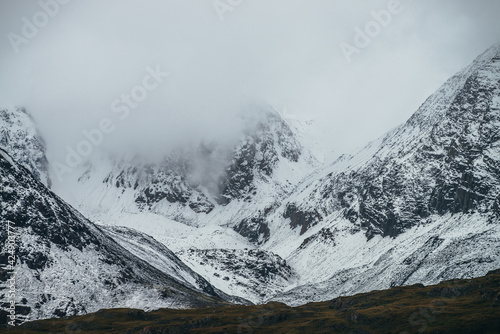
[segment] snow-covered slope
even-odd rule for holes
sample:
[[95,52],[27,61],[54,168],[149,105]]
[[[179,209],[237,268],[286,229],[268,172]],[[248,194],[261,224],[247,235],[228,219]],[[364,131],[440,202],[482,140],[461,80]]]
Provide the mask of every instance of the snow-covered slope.
[[343,219],[332,219],[327,227],[309,237],[307,242],[289,255],[287,263],[300,274],[300,284],[294,288],[270,298],[291,305],[299,305],[313,301],[327,300],[338,296],[389,288],[393,286],[421,283],[428,285],[449,279],[478,277],[491,270],[500,266],[500,229],[498,221],[488,222],[480,214],[453,215],[449,214],[440,217],[433,217],[432,221],[412,228],[393,238],[376,235],[368,241],[362,231],[353,232],[350,221]]
[[66,189],[71,189],[71,196],[65,197],[85,214],[93,219],[116,224],[116,214],[133,214],[137,221],[135,226],[129,226],[148,233],[141,222],[146,215],[152,213],[194,227],[216,225],[226,229],[227,239],[234,239],[233,230],[254,243],[263,243],[269,236],[269,228],[257,218],[260,214],[278,205],[311,170],[319,165],[315,157],[301,146],[288,124],[270,106],[254,104],[248,107],[241,113],[242,133],[234,143],[201,143],[165,153],[165,157],[153,162],[140,155],[124,156],[114,160],[107,157],[102,161],[94,161],[79,175],[73,180],[69,179],[55,187],[58,193],[64,193]]
[[269,223],[271,237],[264,247],[282,256],[299,273],[302,286],[275,298],[294,304],[345,294],[384,288],[394,285],[416,283],[432,284],[447,278],[461,278],[482,275],[498,266],[500,240],[500,45],[496,45],[476,59],[474,63],[446,82],[441,89],[431,96],[407,122],[353,155],[341,157],[338,161],[301,184],[296,192],[275,212],[263,219]]
[[25,167],[40,181],[50,188],[51,182],[48,171],[48,162],[46,156],[46,148],[45,143],[38,131],[32,117],[24,108],[17,107],[11,108],[0,108],[0,146],[13,157],[15,161],[21,164]]
[[[7,240],[9,233],[17,235],[14,249],[15,259],[16,296],[22,321],[26,320],[87,313],[103,308],[118,307],[128,307],[150,309],[161,307],[172,307],[176,308],[212,305],[219,305],[224,302],[210,285],[180,262],[166,247],[156,248],[156,252],[142,259],[133,254],[141,255],[147,245],[154,245],[152,240],[130,232],[128,241],[121,243],[131,245],[142,239],[146,241],[131,252],[118,244],[98,227],[86,219],[38,181],[25,168],[18,164],[4,151],[0,149],[0,218],[3,227],[0,231],[1,263],[6,264],[9,255]],[[11,276],[3,264],[0,270],[1,292],[4,297],[9,288],[7,280]],[[8,306],[8,302],[1,305],[2,313]],[[6,228],[7,224],[14,227],[10,230]]]
[[190,268],[169,249],[163,244],[148,235],[133,229],[119,226],[100,225],[104,232],[119,244],[131,253],[161,271],[168,274],[186,286],[193,287],[198,291],[211,296],[219,296],[225,300],[235,303],[248,304],[247,300],[226,294],[213,286],[201,276]]
[[368,237],[378,234],[385,236],[396,236],[406,229],[414,226],[433,214],[464,213],[474,210],[485,214],[498,213],[500,184],[499,165],[500,88],[498,84],[500,77],[499,47],[495,46],[479,57],[473,64],[450,79],[436,93],[431,96],[407,122],[353,156],[346,157],[327,169],[328,174],[318,179],[308,180],[304,187],[290,198],[283,213],[293,227],[298,226],[302,233],[328,215],[338,212],[365,231]]
[[251,301],[255,303],[260,303],[264,300],[282,291],[295,283],[297,277],[290,266],[282,258],[275,254],[260,250],[205,249],[207,250],[189,249],[178,253],[179,257],[186,263],[206,278],[214,286],[235,296],[243,296]]

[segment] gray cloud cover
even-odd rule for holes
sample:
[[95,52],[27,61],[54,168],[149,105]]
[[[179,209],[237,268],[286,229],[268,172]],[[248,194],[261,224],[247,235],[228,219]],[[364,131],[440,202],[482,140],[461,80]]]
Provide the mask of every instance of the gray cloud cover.
[[[33,114],[47,139],[52,159],[63,160],[66,145],[74,145],[83,138],[80,131],[97,127],[102,118],[111,118],[116,124],[116,130],[105,138],[105,148],[133,142],[140,146],[163,148],[174,142],[206,135],[219,139],[235,131],[230,120],[245,101],[259,99],[303,117],[315,119],[314,132],[335,153],[340,154],[363,144],[406,120],[426,98],[449,77],[465,66],[489,46],[500,41],[500,2],[493,0],[401,1],[402,9],[359,54],[353,54],[351,63],[347,62],[339,46],[341,42],[353,43],[356,27],[364,28],[373,18],[371,11],[385,9],[391,1],[263,0],[243,0],[220,19],[212,1],[176,0],[161,1],[157,0],[136,1],[126,0],[87,1],[75,0],[60,6],[58,13],[15,53],[8,36],[11,32],[22,35],[23,17],[30,19],[41,9],[38,2],[3,0],[0,5],[0,106],[23,105]],[[112,102],[143,82],[147,66],[157,67],[171,74],[155,89],[121,122],[112,110]]]

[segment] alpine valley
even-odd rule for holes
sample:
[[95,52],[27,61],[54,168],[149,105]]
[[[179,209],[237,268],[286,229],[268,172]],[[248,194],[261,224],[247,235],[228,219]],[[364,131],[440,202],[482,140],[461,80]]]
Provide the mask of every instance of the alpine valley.
[[[18,237],[15,249],[16,258],[18,309],[22,321],[92,313],[104,308],[136,308],[148,310],[278,302],[293,306],[394,287],[415,284],[434,285],[446,280],[477,278],[500,267],[500,47],[499,43],[489,49],[427,99],[408,121],[354,153],[344,155],[329,163],[309,133],[309,122],[283,116],[265,103],[250,103],[238,115],[242,133],[232,143],[202,142],[172,149],[153,159],[138,153],[93,155],[89,160],[57,182],[45,153],[45,142],[25,108],[0,109],[0,205],[2,225],[13,224]],[[0,272],[2,298],[9,292],[9,272],[3,267]],[[7,262],[7,229],[1,229],[2,264]],[[3,302],[0,319],[7,319],[9,305]]]

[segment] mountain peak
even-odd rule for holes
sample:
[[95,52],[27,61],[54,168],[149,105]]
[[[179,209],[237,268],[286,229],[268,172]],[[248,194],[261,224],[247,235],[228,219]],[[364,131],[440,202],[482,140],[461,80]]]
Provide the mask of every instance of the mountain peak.
[[412,117],[408,120],[407,124],[414,124],[420,126],[432,125],[439,122],[444,113],[457,95],[468,79],[481,69],[489,64],[500,61],[500,43],[499,43],[492,46],[480,55],[469,65],[450,78],[433,94],[427,99]]
[[301,234],[328,215],[339,212],[356,226],[366,231],[368,237],[378,234],[393,237],[433,216],[459,213],[480,212],[488,216],[500,215],[500,199],[498,195],[500,188],[498,164],[500,154],[498,145],[500,116],[500,45],[495,45],[481,55],[470,65],[451,78],[435,93],[428,99],[408,121],[344,162],[329,168],[334,171],[304,192],[308,195],[300,195],[301,202],[289,201],[283,215],[290,220],[291,226],[302,225]]

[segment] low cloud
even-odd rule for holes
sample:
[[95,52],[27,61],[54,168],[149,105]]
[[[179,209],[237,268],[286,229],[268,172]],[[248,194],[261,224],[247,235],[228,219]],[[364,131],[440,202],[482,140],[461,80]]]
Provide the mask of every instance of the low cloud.
[[[110,150],[135,146],[140,150],[160,151],[175,144],[209,138],[220,140],[234,137],[239,130],[235,115],[251,100],[265,101],[280,109],[286,106],[290,112],[318,120],[312,133],[326,142],[331,150],[339,154],[361,145],[402,122],[412,114],[428,95],[490,45],[500,40],[500,24],[496,16],[500,9],[499,1],[423,1],[401,2],[405,8],[376,37],[362,53],[352,55],[352,63],[347,63],[339,45],[343,42],[351,43],[357,27],[362,27],[373,18],[372,11],[387,8],[388,1],[267,1],[261,0],[243,1],[225,14],[222,21],[212,1],[71,1],[61,7],[27,44],[20,44],[18,52],[13,49],[8,33],[22,34],[24,16],[30,21],[41,8],[39,3],[7,0],[0,3],[0,106],[24,105],[34,116],[47,140],[52,160],[64,160],[67,145],[74,147],[84,138],[82,131],[97,128],[103,118],[112,119],[117,128],[105,138],[101,147]],[[123,121],[113,112],[112,103],[142,83],[148,67],[159,67],[170,74],[159,86],[148,93]]]

